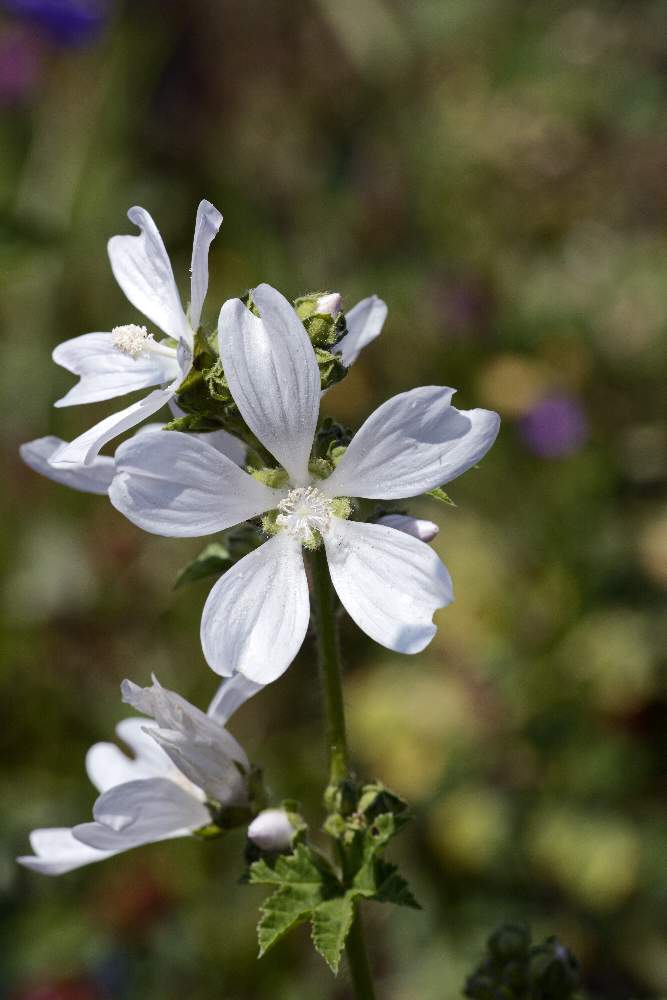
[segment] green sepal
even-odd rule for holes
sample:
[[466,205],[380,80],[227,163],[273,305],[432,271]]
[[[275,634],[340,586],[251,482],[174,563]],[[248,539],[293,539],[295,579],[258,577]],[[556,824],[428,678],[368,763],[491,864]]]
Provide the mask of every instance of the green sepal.
[[195,559],[180,571],[174,584],[174,589],[178,589],[185,585],[210,576],[222,574],[233,565],[228,548],[223,542],[213,542],[206,546]]
[[325,390],[338,383],[347,375],[348,369],[343,363],[340,357],[323,348],[315,347],[315,354],[320,373],[321,389]]
[[244,523],[222,533],[219,539],[207,545],[196,558],[180,571],[174,585],[174,589],[207,577],[220,575],[228,570],[238,561],[259,546],[263,540],[263,536],[257,527]]
[[428,491],[427,491],[425,495],[433,498],[452,507],[457,507],[457,505],[441,487],[437,487]]
[[163,430],[170,431],[178,431],[184,433],[209,433],[221,430],[221,425],[219,421],[210,418],[202,414],[187,414],[184,416],[176,418],[164,425]]

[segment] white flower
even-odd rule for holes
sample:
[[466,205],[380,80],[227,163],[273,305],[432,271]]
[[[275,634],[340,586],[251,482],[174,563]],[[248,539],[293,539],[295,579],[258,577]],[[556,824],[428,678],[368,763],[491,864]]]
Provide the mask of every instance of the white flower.
[[280,851],[287,850],[291,845],[292,837],[295,831],[285,811],[281,809],[274,808],[264,810],[258,814],[248,827],[247,835],[262,851]]
[[204,652],[211,667],[223,676],[237,670],[256,682],[267,683],[284,672],[302,643],[309,622],[309,593],[301,547],[318,533],[324,541],[333,583],[342,603],[357,625],[385,647],[405,653],[418,653],[434,635],[433,612],[453,600],[450,575],[435,553],[418,538],[384,525],[347,520],[351,504],[344,498],[397,499],[415,496],[450,481],[477,463],[493,444],[500,424],[497,414],[483,410],[460,411],[451,406],[452,388],[422,387],[389,399],[364,423],[328,479],[315,479],[308,467],[319,410],[320,390],[319,371],[310,341],[292,306],[273,288],[263,284],[252,292],[260,319],[235,298],[222,307],[219,324],[220,353],[229,387],[246,424],[286,471],[289,482],[282,489],[270,488],[246,473],[200,439],[173,431],[147,441],[140,436],[122,445],[116,455],[117,473],[109,492],[112,503],[133,522],[148,531],[172,537],[205,536],[270,511],[277,511],[274,536],[234,565],[212,588],[203,612],[201,635]]
[[112,331],[85,334],[62,343],[53,352],[54,361],[80,377],[79,381],[55,406],[66,406],[109,399],[152,386],[160,386],[143,399],[104,419],[53,455],[50,462],[58,464],[91,464],[107,442],[152,415],[173,397],[190,370],[195,332],[199,325],[208,283],[208,251],[222,221],[222,216],[210,202],[202,201],[198,207],[192,252],[190,305],[187,314],[183,308],[169,259],[158,229],[149,213],[138,207],[129,209],[128,218],[141,229],[141,234],[116,236],[109,241],[108,251],[113,273],[129,301],[166,335],[168,340],[160,341],[144,327],[131,323],[115,327]]
[[244,775],[250,768],[245,752],[223,726],[235,709],[260,688],[238,675],[223,683],[206,715],[177,694],[162,688],[154,678],[152,687],[143,689],[126,680],[122,685],[123,699],[153,719],[133,717],[122,720],[116,728],[117,735],[135,754],[128,758],[115,743],[97,743],[87,752],[86,767],[89,778],[101,794],[93,806],[94,821],[69,828],[36,829],[29,838],[34,854],[17,858],[23,866],[48,875],[61,874],[143,844],[189,835],[212,821],[205,800],[212,799],[224,806],[248,804]]

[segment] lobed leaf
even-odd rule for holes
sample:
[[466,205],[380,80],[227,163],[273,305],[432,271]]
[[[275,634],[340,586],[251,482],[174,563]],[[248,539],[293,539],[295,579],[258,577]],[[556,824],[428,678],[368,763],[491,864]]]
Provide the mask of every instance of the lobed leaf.
[[312,915],[312,939],[315,946],[335,974],[338,972],[342,951],[354,918],[355,908],[354,894],[348,893],[344,895],[326,900],[318,905]]

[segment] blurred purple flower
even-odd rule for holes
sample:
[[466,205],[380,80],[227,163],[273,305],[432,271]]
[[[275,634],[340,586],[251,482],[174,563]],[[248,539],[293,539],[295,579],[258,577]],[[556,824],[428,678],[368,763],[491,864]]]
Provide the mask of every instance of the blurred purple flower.
[[13,26],[0,35],[0,106],[7,106],[20,102],[31,94],[39,78],[41,67],[41,52],[38,44],[24,28]]
[[103,28],[109,15],[109,0],[0,0],[0,8],[25,19],[42,29],[55,43],[66,46],[75,46],[85,44],[97,37]]
[[563,393],[543,398],[518,420],[518,431],[523,441],[530,451],[542,458],[558,458],[574,453],[584,444],[588,437],[588,422],[584,411],[580,403],[575,397]]

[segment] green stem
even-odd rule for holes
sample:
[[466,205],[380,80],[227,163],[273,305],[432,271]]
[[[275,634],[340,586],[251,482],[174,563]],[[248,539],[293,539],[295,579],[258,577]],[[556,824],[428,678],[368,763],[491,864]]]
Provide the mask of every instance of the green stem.
[[[317,634],[318,656],[326,719],[326,734],[329,763],[329,789],[333,790],[348,777],[349,767],[341,670],[341,663],[336,612],[336,600],[330,576],[324,547],[312,553],[311,563],[312,575],[312,592]],[[358,901],[354,920],[346,941],[346,953],[355,996],[359,1000],[375,1000],[375,992],[364,937],[362,918]],[[342,842],[338,841],[342,865],[345,872],[346,862],[345,852]]]
[[348,963],[356,997],[360,1000],[375,1000],[375,993],[371,970],[365,943],[362,917],[359,904],[357,904],[355,917],[346,941],[346,951]]
[[326,734],[329,762],[329,786],[336,786],[348,776],[348,757],[337,623],[335,613],[334,595],[324,549],[322,547],[313,553],[311,560],[313,595],[317,633],[318,656],[326,719]]

